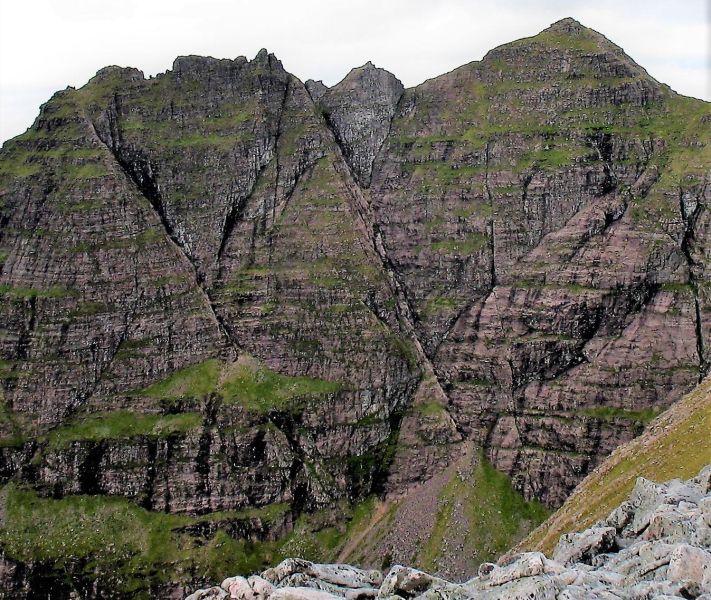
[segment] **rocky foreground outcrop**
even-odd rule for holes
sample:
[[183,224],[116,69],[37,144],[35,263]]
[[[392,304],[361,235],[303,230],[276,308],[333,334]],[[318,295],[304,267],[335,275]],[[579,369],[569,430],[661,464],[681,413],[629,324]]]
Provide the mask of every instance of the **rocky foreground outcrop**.
[[479,569],[478,575],[463,583],[453,583],[411,568],[396,565],[384,576],[378,571],[367,571],[347,565],[323,565],[291,558],[257,576],[227,578],[220,586],[194,592],[187,600],[227,599],[252,600],[331,600],[337,598],[359,600],[367,598],[488,599],[573,600],[591,598],[606,599],[711,598],[711,464],[689,481],[673,480],[661,485],[640,477],[629,499],[616,508],[608,517],[582,532],[562,536],[550,559],[540,552],[521,553],[502,564],[485,563]]

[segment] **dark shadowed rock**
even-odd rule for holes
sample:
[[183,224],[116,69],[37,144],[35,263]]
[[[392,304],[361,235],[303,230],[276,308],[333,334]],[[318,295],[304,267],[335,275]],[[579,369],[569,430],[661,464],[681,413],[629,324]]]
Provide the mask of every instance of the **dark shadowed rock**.
[[358,182],[366,188],[370,184],[373,162],[389,131],[390,123],[404,88],[401,82],[391,73],[368,62],[361,67],[355,68],[340,82],[328,90],[317,90],[317,99],[343,150],[344,155]]

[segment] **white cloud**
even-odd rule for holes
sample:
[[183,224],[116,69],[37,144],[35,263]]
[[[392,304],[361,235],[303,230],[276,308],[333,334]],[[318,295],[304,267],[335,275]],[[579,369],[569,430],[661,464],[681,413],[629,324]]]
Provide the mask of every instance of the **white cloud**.
[[168,69],[177,54],[205,54],[219,57],[252,56],[263,46],[276,53],[287,69],[303,79],[323,79],[328,85],[338,82],[350,68],[371,61],[394,72],[408,87],[482,56],[493,46],[536,33],[561,17],[572,16],[604,34],[622,47],[654,77],[669,84],[678,92],[711,100],[708,57],[709,19],[705,0],[596,0],[551,0],[547,1],[495,0],[193,0],[0,0],[0,139],[12,138],[31,124],[40,106],[53,92],[69,85],[82,86],[100,67],[111,64],[140,67],[148,76]]

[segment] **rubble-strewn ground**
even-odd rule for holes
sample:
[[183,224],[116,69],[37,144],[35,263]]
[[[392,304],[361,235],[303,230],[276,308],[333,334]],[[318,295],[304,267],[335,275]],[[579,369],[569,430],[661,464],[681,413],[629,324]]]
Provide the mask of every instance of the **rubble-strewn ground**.
[[510,558],[501,564],[485,563],[480,566],[478,575],[462,584],[452,583],[411,568],[396,565],[385,575],[378,571],[365,571],[346,565],[323,565],[297,559],[290,559],[253,577],[229,577],[220,586],[195,592],[187,600],[227,599],[252,600],[312,600],[388,598],[519,600],[637,599],[642,600],[681,598],[711,598],[711,464],[692,479],[687,481],[673,480],[662,485],[639,477],[629,498],[604,519],[583,532],[562,536],[550,559],[537,552],[524,553]]

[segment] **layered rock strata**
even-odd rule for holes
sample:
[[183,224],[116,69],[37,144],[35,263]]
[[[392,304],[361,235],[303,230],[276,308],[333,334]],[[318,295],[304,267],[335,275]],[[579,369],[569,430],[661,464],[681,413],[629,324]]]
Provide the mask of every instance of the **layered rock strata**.
[[[399,494],[455,463],[465,448],[475,447],[527,497],[556,507],[595,465],[698,382],[708,371],[711,334],[708,276],[711,113],[708,103],[680,96],[652,78],[616,45],[570,18],[534,36],[495,48],[480,60],[406,90],[394,76],[368,63],[331,88],[291,76],[276,57],[263,50],[252,60],[179,57],[168,72],[149,79],[133,68],[103,68],[85,87],[60,91],[43,106],[34,125],[0,150],[0,482],[7,483],[18,515],[30,515],[36,504],[19,505],[25,491],[66,507],[88,496],[140,506],[152,515],[175,514],[187,518],[287,505],[292,519],[324,509],[331,520],[371,494]],[[17,563],[39,559],[9,534],[3,546]],[[82,586],[90,590],[97,574],[81,571]],[[52,552],[39,558],[57,566]]]

